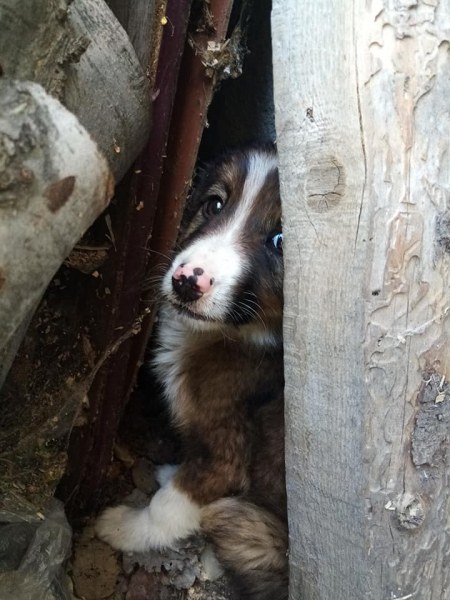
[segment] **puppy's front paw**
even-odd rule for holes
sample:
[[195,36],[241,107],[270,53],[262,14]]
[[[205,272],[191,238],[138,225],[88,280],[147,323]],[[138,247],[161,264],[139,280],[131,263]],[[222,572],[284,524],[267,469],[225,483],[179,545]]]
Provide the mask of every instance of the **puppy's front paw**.
[[147,540],[142,536],[145,530],[146,513],[141,509],[137,509],[124,505],[109,508],[104,511],[97,520],[95,526],[95,532],[98,537],[116,549],[126,552],[134,552],[143,551],[148,547]]
[[200,526],[200,507],[194,502],[170,480],[166,486],[157,491],[148,507],[137,509],[122,505],[108,509],[98,518],[95,528],[97,536],[115,548],[127,552],[142,552],[151,548],[158,549],[170,546],[177,541],[190,535],[198,530]]

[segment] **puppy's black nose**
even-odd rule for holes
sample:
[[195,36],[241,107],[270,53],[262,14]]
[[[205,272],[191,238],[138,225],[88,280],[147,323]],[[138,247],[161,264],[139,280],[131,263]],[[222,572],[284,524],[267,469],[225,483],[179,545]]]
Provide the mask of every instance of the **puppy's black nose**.
[[172,287],[176,295],[184,302],[192,302],[199,299],[209,289],[213,282],[213,280],[209,278],[202,268],[193,266],[192,264],[185,264],[183,263],[178,266],[172,277]]
[[193,275],[187,276],[182,274],[177,277],[173,276],[172,279],[172,287],[176,295],[184,302],[192,302],[199,299],[204,294],[199,288],[197,284],[197,276]]

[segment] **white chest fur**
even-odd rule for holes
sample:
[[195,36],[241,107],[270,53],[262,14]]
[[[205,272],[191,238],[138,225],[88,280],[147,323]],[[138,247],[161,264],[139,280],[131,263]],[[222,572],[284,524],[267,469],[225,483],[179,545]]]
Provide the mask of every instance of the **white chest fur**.
[[165,397],[173,416],[177,419],[182,419],[183,396],[186,392],[185,384],[187,376],[187,357],[191,358],[198,350],[216,342],[224,335],[214,324],[199,322],[181,317],[168,303],[161,308],[159,316],[159,325],[157,337],[157,349],[152,363],[156,376],[163,386]]

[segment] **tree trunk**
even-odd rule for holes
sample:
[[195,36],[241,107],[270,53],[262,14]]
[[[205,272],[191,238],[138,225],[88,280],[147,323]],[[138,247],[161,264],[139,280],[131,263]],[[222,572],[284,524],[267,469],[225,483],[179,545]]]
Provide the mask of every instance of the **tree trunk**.
[[291,598],[306,600],[413,599],[442,600],[450,597],[450,573],[447,566],[450,543],[448,470],[450,421],[449,266],[450,235],[448,158],[450,134],[449,4],[441,2],[358,3],[328,0],[302,2],[275,0],[272,17],[276,116],[285,230],[285,334],[287,442],[286,453],[289,503]]

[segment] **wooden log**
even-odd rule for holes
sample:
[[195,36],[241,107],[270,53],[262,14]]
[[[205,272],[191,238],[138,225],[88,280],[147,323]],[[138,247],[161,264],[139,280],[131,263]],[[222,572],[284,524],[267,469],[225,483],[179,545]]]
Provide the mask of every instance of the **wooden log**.
[[450,573],[448,569],[450,492],[448,487],[450,406],[450,338],[449,181],[448,160],[450,133],[448,102],[450,91],[449,31],[450,6],[442,2],[355,3],[350,2],[275,0],[272,15],[276,119],[280,161],[285,237],[285,267],[286,455],[289,504],[291,599],[311,600],[441,599],[450,597]]
[[103,0],[74,0],[68,10],[68,21],[77,35],[89,40],[89,44],[77,63],[71,62],[67,68],[67,77],[64,96],[64,104],[77,115],[81,123],[91,134],[107,158],[116,180],[120,180],[144,147],[150,131],[151,99],[148,82],[129,39],[109,8]]
[[1,79],[0,84],[0,349],[0,385],[9,367],[18,333],[23,333],[22,323],[35,308],[51,278],[74,244],[107,204],[113,193],[113,179],[106,162],[88,133],[80,124],[76,118],[37,84]]
[[[136,157],[147,139],[150,125],[150,96],[148,83],[127,35],[103,0],[75,0],[71,2],[64,0],[27,0],[18,4],[13,0],[0,0],[0,70],[6,77],[39,82],[51,94],[61,100],[79,119],[103,151],[116,178],[120,179]],[[2,345],[3,358],[1,383],[20,343],[26,327],[17,330],[17,337],[8,341],[8,350]],[[42,273],[29,272],[28,279],[48,280],[49,275],[44,266]],[[92,222],[90,207],[80,222]],[[29,307],[30,311],[34,311],[38,297],[32,296]],[[22,318],[29,321],[31,314],[22,313]],[[38,268],[38,264],[29,262],[29,267]],[[79,236],[85,229],[75,228]]]
[[18,3],[14,0],[0,0],[0,58],[2,73],[11,78],[38,82],[76,115],[98,144],[106,156],[117,181],[122,177],[143,147],[149,134],[151,101],[147,80],[128,37],[104,1],[99,0],[26,0]]

